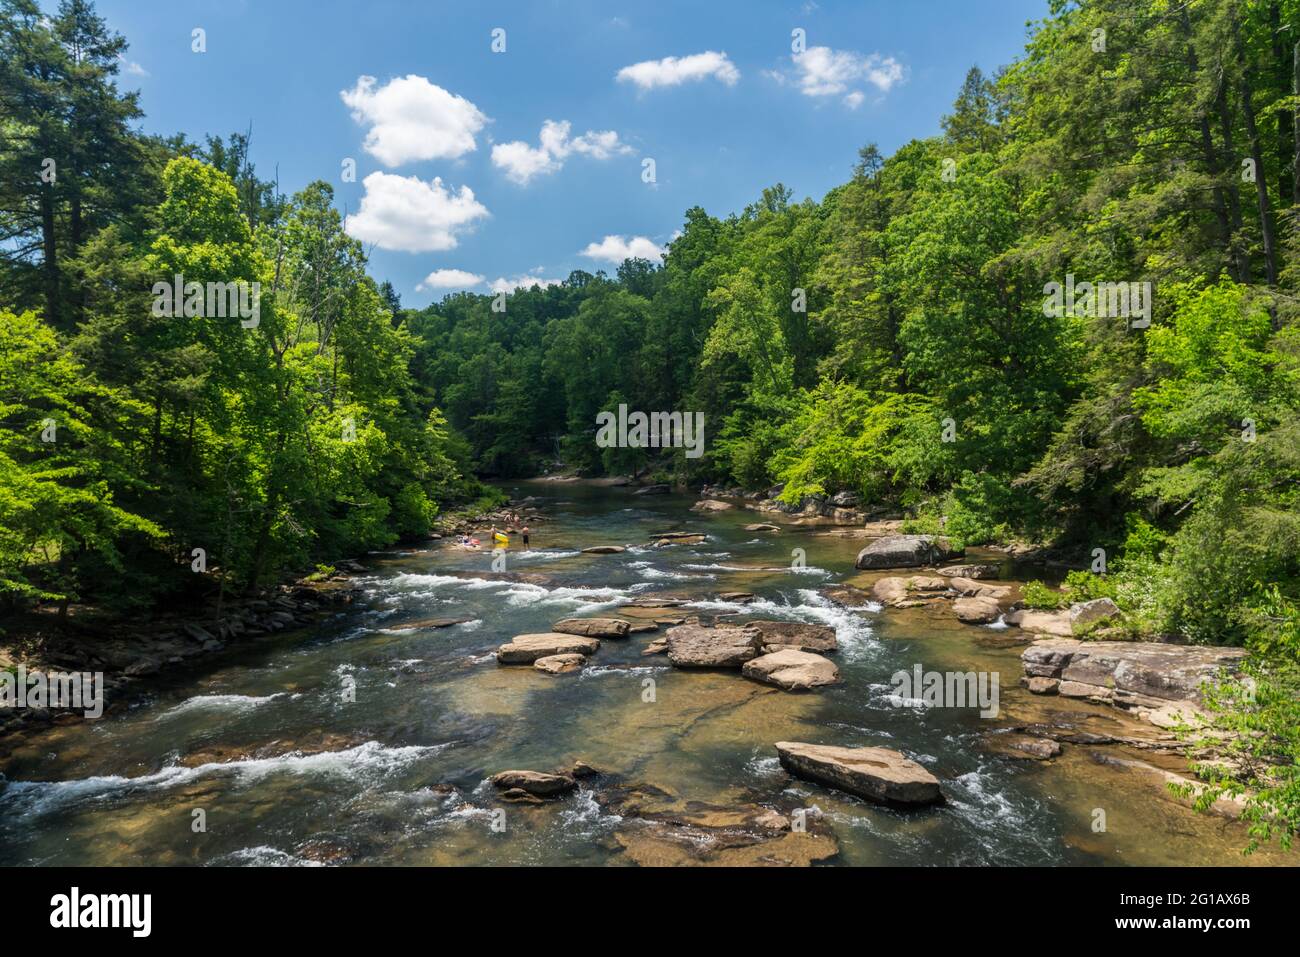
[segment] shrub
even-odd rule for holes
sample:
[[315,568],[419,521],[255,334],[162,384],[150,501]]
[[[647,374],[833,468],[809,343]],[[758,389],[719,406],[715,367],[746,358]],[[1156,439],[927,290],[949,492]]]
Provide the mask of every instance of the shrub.
[[1023,589],[1022,602],[1027,608],[1050,610],[1060,609],[1066,600],[1066,596],[1037,580],[1033,580],[1026,583]]

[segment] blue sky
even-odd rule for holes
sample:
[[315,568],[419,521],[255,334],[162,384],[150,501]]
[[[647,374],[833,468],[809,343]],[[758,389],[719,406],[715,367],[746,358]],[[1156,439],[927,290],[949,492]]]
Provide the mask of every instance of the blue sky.
[[[875,141],[887,154],[912,138],[933,135],[972,63],[992,72],[1022,50],[1026,22],[1044,15],[1046,0],[918,0],[686,2],[587,2],[445,3],[379,0],[98,0],[99,12],[132,43],[120,83],[140,90],[147,131],[201,137],[253,128],[252,153],[259,172],[290,194],[316,178],[330,180],[353,233],[370,249],[372,275],[391,280],[407,306],[422,306],[457,287],[486,291],[498,280],[561,280],[573,269],[614,271],[619,254],[663,247],[694,204],[720,216],[739,211],[775,181],[817,198],[848,177],[860,146]],[[505,30],[505,53],[492,52],[492,30]],[[206,53],[192,52],[194,28],[205,31]],[[655,183],[643,183],[643,160],[654,159]],[[355,182],[341,180],[346,158],[356,160]],[[803,52],[792,51],[794,29],[806,31]]]

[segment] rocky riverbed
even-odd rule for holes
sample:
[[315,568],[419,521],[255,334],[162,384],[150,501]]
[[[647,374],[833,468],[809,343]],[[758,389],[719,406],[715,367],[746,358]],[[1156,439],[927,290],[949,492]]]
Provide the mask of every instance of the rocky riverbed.
[[[502,556],[436,544],[425,552],[370,556],[348,577],[353,600],[224,649],[204,668],[142,676],[131,706],[20,738],[0,761],[0,860],[6,863],[940,864],[1242,863],[1243,829],[1226,816],[1196,816],[1164,786],[1186,768],[1162,702],[1177,705],[1195,673],[1009,622],[1023,577],[1004,555],[979,550],[907,568],[858,567],[860,552],[897,528],[859,529],[773,513],[760,522],[749,508],[694,510],[695,497],[540,482],[509,491],[543,516],[526,551],[514,543]],[[927,704],[924,688],[902,694],[894,677],[917,674],[1000,676],[998,714],[983,718],[975,702]],[[969,612],[961,602],[992,603],[997,617]],[[1269,851],[1245,863],[1286,862]],[[204,811],[206,830],[194,831],[195,811]],[[1161,685],[1156,672],[1183,676]]]

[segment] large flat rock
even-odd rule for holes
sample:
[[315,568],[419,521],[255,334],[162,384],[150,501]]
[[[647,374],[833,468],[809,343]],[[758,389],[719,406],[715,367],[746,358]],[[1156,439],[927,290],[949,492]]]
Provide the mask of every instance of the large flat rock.
[[597,651],[600,643],[597,639],[586,637],[552,632],[520,635],[498,648],[496,655],[499,664],[533,664],[537,659],[556,655],[573,654],[591,655]]
[[567,618],[553,624],[551,632],[599,638],[621,638],[628,636],[630,626],[628,622],[612,618]]
[[1049,610],[1020,609],[1007,614],[1004,620],[1009,625],[1015,626],[1027,631],[1064,637],[1070,637],[1073,633],[1068,611],[1064,610],[1053,611]]
[[1124,706],[1159,706],[1163,701],[1198,701],[1201,683],[1214,677],[1223,669],[1236,670],[1248,653],[1243,649],[1191,646],[1144,642],[1086,641],[1070,638],[1052,638],[1036,641],[1021,653],[1026,676],[1057,680],[1074,697],[1092,697]]
[[777,686],[785,690],[805,690],[837,683],[840,679],[838,670],[834,663],[823,656],[794,649],[784,649],[755,658],[745,663],[742,668],[742,674],[748,678]]
[[670,628],[667,633],[667,651],[670,662],[676,667],[721,668],[741,668],[745,662],[759,656],[762,644],[762,636],[757,630],[741,627],[713,628],[690,624]]
[[781,765],[792,775],[829,786],[875,802],[897,806],[922,806],[943,802],[943,797],[938,780],[925,768],[896,751],[877,747],[850,748],[795,742],[776,742],[776,747]]
[[858,569],[882,569],[915,567],[936,564],[960,553],[945,538],[923,535],[887,535],[869,544],[858,553],[855,564]]
[[535,669],[550,674],[566,674],[580,671],[587,660],[584,655],[578,654],[561,654],[538,658],[533,665]]
[[873,583],[871,595],[874,600],[890,607],[905,608],[923,604],[929,600],[947,596],[952,593],[950,579],[933,576],[911,576],[907,577],[892,576],[879,579]]

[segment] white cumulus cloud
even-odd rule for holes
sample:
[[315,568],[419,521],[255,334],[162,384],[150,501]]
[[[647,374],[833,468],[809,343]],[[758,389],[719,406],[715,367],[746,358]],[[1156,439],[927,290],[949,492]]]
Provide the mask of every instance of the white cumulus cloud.
[[607,235],[598,243],[592,242],[579,253],[585,257],[609,262],[620,266],[624,260],[631,258],[646,259],[656,263],[664,254],[665,250],[646,237],[636,236],[628,238],[616,235]]
[[482,284],[486,277],[458,269],[438,269],[429,274],[415,287],[419,291],[424,291],[438,289],[467,289]]
[[616,75],[616,81],[632,83],[643,90],[672,86],[713,77],[729,86],[734,86],[740,78],[740,72],[730,60],[725,52],[706,51],[702,53],[681,57],[670,56],[657,60],[647,60],[620,69]]
[[570,137],[571,124],[567,121],[548,120],[544,122],[539,135],[539,145],[533,146],[520,140],[494,145],[491,156],[493,164],[504,171],[508,179],[525,186],[536,176],[553,173],[562,168],[566,158],[575,152],[601,161],[616,155],[634,152],[620,140],[616,131],[589,131],[576,137]]
[[340,96],[358,123],[370,127],[363,144],[365,150],[389,168],[413,161],[456,158],[476,149],[475,137],[488,119],[473,103],[434,84],[424,77],[413,75],[396,78],[381,86],[374,77],[361,75],[351,90],[341,91]]
[[365,190],[358,212],[346,218],[345,229],[351,236],[384,249],[414,252],[441,251],[451,249],[457,245],[459,233],[468,229],[476,220],[488,216],[488,210],[476,200],[471,188],[462,185],[458,191],[444,186],[440,177],[426,183],[415,176],[407,177],[377,171],[366,176],[363,183]]
[[865,100],[865,94],[858,88],[865,84],[875,87],[880,93],[886,93],[905,78],[906,72],[904,66],[892,57],[882,57],[878,52],[867,55],[820,46],[792,55],[800,91],[809,97],[842,96],[844,104],[855,110]]
[[537,274],[540,270],[534,270],[534,272],[512,278],[499,277],[491,282],[490,287],[493,293],[507,292],[507,293],[522,289],[529,289],[536,285],[544,288],[561,284],[564,280],[544,278]]

